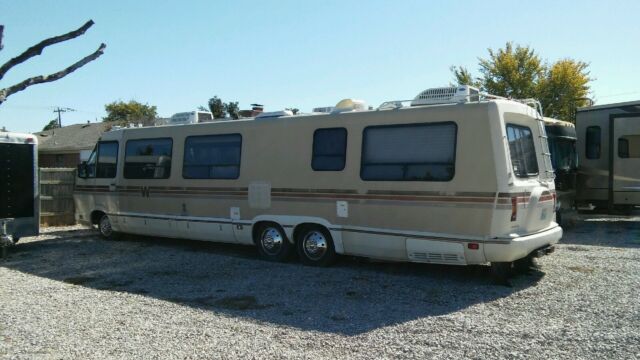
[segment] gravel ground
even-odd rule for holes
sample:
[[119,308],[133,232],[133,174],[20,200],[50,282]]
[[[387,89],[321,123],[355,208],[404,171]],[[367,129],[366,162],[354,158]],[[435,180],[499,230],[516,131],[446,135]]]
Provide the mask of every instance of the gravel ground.
[[129,236],[121,241],[103,241],[92,231],[78,227],[46,229],[42,236],[23,239],[0,264],[0,357],[7,358],[324,358],[518,358],[640,358],[640,217],[620,218],[601,216],[577,217],[554,254],[538,260],[538,268],[513,279],[511,287],[493,285],[486,266],[460,267],[413,264],[372,263],[346,257],[330,269],[307,268],[296,262],[282,264],[259,261],[255,249],[247,247]]

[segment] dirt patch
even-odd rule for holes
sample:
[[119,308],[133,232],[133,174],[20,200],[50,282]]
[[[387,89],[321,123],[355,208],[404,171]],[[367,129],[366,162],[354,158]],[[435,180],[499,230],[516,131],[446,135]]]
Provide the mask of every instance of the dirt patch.
[[590,274],[594,272],[594,269],[589,267],[583,266],[571,266],[567,268],[572,271],[586,274]]
[[63,279],[63,282],[75,285],[82,285],[89,282],[96,280],[96,278],[88,276],[78,276],[74,277],[70,277]]
[[222,308],[232,310],[246,310],[263,309],[273,306],[269,304],[259,304],[257,300],[254,296],[237,296],[235,297],[225,297],[218,300],[213,303],[213,305]]

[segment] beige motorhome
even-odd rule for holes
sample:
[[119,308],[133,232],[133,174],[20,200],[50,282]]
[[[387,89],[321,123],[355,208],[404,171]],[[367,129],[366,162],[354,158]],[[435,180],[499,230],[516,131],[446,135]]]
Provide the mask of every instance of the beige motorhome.
[[121,129],[103,134],[89,163],[80,166],[75,196],[78,221],[95,224],[107,238],[118,232],[256,245],[264,258],[279,261],[297,250],[303,264],[328,265],[338,253],[387,260],[463,265],[492,263],[497,273],[510,268],[515,260],[550,252],[563,233],[554,221],[555,189],[542,118],[535,109],[517,101],[472,97],[467,87],[422,92],[408,107],[393,101],[376,110],[359,110],[355,107],[337,108],[329,114],[272,117],[167,127]]
[[640,205],[640,100],[631,102],[619,103],[579,108],[576,117],[576,126],[578,137],[579,171],[578,175],[577,196],[578,203],[584,205],[590,204],[613,211],[621,211],[625,213],[630,213],[634,207]]

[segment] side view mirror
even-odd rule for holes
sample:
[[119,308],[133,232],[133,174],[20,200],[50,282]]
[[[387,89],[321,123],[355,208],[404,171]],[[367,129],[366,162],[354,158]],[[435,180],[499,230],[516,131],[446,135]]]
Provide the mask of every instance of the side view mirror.
[[87,168],[87,163],[88,162],[84,161],[80,164],[78,164],[77,169],[77,173],[79,178],[86,178],[88,177]]

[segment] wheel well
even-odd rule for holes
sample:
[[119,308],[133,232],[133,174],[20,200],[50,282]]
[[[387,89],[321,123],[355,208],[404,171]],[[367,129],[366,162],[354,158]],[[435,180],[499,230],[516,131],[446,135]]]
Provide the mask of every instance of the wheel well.
[[[275,222],[271,221],[259,221],[254,224],[252,230],[252,239],[253,241],[257,246],[258,242],[259,232],[264,226],[271,225],[276,225],[282,228],[282,226]],[[284,235],[286,236],[286,232]]]
[[96,210],[91,213],[91,223],[94,224],[98,224],[100,220],[105,214],[104,212],[97,210]]

